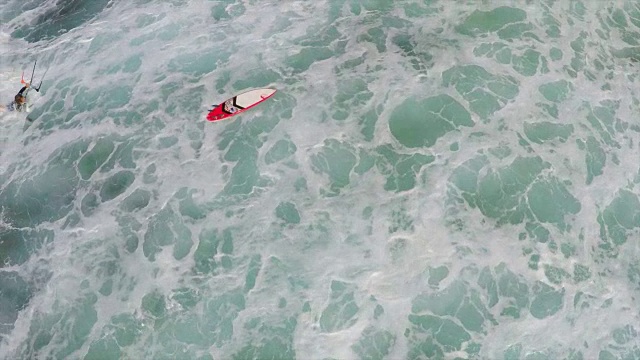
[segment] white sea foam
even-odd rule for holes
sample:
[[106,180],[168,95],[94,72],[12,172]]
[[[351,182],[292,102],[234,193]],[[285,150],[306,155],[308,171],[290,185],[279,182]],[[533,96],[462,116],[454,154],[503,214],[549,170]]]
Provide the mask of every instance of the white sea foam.
[[[49,66],[42,93],[32,95],[35,120],[26,130],[18,114],[0,114],[0,195],[10,192],[3,207],[22,210],[11,197],[31,180],[49,190],[35,201],[43,212],[58,213],[45,205],[70,197],[69,210],[51,221],[39,221],[32,229],[53,232],[53,242],[30,249],[24,262],[1,268],[2,273],[17,272],[31,287],[31,296],[18,313],[12,331],[0,338],[1,357],[85,357],[102,339],[124,341],[120,355],[133,358],[231,357],[251,346],[259,358],[261,345],[278,343],[275,357],[287,358],[289,348],[301,359],[362,357],[358,345],[381,358],[407,358],[428,336],[409,317],[433,313],[413,311],[422,296],[437,294],[463,282],[466,300],[476,296],[498,324],[485,317],[481,331],[464,330],[458,317],[444,314],[472,337],[462,348],[445,350],[445,358],[473,358],[470,342],[480,344],[479,356],[494,359],[519,342],[523,356],[538,350],[549,358],[566,357],[572,348],[593,359],[612,344],[611,332],[637,322],[637,291],[630,279],[637,252],[638,223],[616,259],[602,256],[599,217],[624,188],[637,195],[638,132],[630,129],[613,134],[621,149],[609,145],[586,119],[591,109],[607,98],[620,103],[614,117],[637,127],[634,65],[622,58],[609,61],[607,69],[597,73],[595,62],[604,52],[626,47],[619,34],[604,42],[592,28],[605,11],[601,5],[587,2],[583,21],[576,20],[568,3],[557,2],[551,9],[563,37],[502,41],[494,32],[473,39],[455,30],[473,10],[489,11],[500,5],[523,8],[536,36],[544,36],[546,7],[506,1],[478,5],[435,3],[432,13],[412,16],[419,2],[398,1],[385,10],[386,3],[270,2],[159,1],[110,4],[88,21],[34,44],[9,35],[56,6],[51,0],[0,24],[0,101],[17,91],[21,69],[28,71],[37,57],[39,75]],[[533,218],[514,224],[500,224],[454,193],[451,176],[463,163],[500,146],[510,149],[505,157],[487,156],[486,165],[477,171],[478,183],[488,174],[510,166],[515,158],[539,156],[550,165],[538,179],[557,179],[580,204],[580,212],[566,215],[569,231]],[[390,129],[389,119],[408,97],[425,98],[446,93],[468,110],[475,125],[451,130],[429,147],[406,148]],[[518,81],[518,95],[487,119],[471,111],[472,103],[453,86],[444,87],[442,74],[449,68],[477,64],[493,75],[510,76]],[[473,54],[478,42],[507,42],[517,56],[530,47],[546,58],[553,47],[563,50],[563,61],[548,61],[549,72],[527,77],[508,64]],[[212,124],[205,121],[205,109],[248,87],[277,87],[275,98],[235,119]],[[487,268],[499,282],[501,264],[527,287],[530,298],[517,319],[499,312],[515,301],[504,294],[491,306],[489,293],[479,286],[479,273]],[[378,153],[387,144],[398,155],[433,155],[433,161],[415,169],[415,187],[406,191],[384,190],[399,165]],[[574,125],[569,139],[521,145],[525,124],[543,121]],[[539,320],[529,311],[538,281],[563,294],[558,312]],[[558,119],[542,110],[540,86],[563,78],[574,86],[567,99],[557,104]],[[586,186],[585,151],[575,144],[596,137],[607,157],[603,172]],[[567,75],[573,54],[572,43],[585,30],[588,36],[582,59],[595,78]],[[269,153],[283,139],[295,144],[296,153],[269,164]],[[135,176],[118,197],[109,200],[117,175],[129,171]],[[551,240],[537,242],[525,228],[526,221],[546,227]],[[31,230],[31,226],[11,226],[8,217],[33,217],[4,210],[0,230]],[[362,121],[372,109],[379,113],[369,141],[364,134]],[[571,279],[576,264],[588,266],[592,277],[582,282]],[[300,223],[283,221],[281,204],[293,204]],[[304,51],[331,52],[328,58],[305,65]],[[393,40],[406,34],[413,42],[413,51],[430,57],[410,54]],[[564,270],[570,275],[554,284],[545,265]],[[100,158],[101,147],[114,147],[86,179],[87,168]],[[375,44],[376,28],[385,29],[384,52]],[[372,157],[371,169],[359,174],[354,168]],[[148,193],[148,203],[127,211],[145,201],[133,198],[138,190]],[[367,85],[365,91],[347,94],[360,79]],[[576,245],[570,257],[556,248],[564,244]],[[69,182],[76,184],[73,192],[54,197]],[[448,274],[436,281],[435,269],[444,266]],[[345,106],[349,111],[345,120],[333,118]],[[34,345],[35,338],[51,335],[47,344]],[[364,337],[369,328],[379,332],[370,341]],[[342,105],[360,96],[366,98],[354,106]],[[193,243],[186,254],[180,255],[182,243]],[[13,9],[18,3],[0,4],[0,10]],[[540,255],[535,269],[531,264],[531,254]],[[252,183],[253,191],[232,191]],[[349,164],[354,163],[345,174],[337,164]],[[209,232],[215,232],[215,241],[206,246]],[[98,152],[86,159],[75,153]],[[636,338],[622,345],[631,350]],[[32,199],[22,193],[16,202]],[[113,335],[125,327],[131,333]],[[387,333],[394,339],[385,345]]]

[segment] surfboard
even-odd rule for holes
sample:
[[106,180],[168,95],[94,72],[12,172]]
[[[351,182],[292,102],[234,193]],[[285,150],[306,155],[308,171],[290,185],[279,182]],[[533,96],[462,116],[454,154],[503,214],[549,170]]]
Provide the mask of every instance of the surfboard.
[[268,88],[261,88],[248,91],[235,96],[214,107],[207,115],[207,120],[212,121],[218,121],[226,119],[239,114],[268,99],[276,92],[276,89]]

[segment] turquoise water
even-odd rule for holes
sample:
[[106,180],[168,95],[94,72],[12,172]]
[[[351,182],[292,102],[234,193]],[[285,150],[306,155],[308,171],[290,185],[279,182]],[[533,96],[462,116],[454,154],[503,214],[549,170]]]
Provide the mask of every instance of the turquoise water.
[[[7,104],[19,87],[20,74],[39,60],[35,81],[49,68],[41,93],[31,92],[32,114],[2,113],[0,119],[0,358],[16,359],[640,359],[640,248],[640,103],[637,91],[640,50],[640,5],[635,1],[300,1],[202,0],[70,1],[66,2],[5,0],[0,5],[0,101]],[[204,119],[208,108],[243,90],[261,87],[277,87],[274,98],[231,120],[211,124]]]

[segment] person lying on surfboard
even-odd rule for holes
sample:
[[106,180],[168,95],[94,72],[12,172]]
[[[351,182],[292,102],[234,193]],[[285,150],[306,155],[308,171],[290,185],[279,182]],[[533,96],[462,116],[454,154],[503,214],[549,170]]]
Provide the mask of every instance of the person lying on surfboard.
[[[5,106],[0,106],[2,110],[14,111],[23,112],[28,112],[29,110],[26,96],[23,94],[25,90],[29,88],[30,84],[29,83],[25,83],[18,93],[14,96],[14,101]],[[35,90],[38,91],[38,89]]]

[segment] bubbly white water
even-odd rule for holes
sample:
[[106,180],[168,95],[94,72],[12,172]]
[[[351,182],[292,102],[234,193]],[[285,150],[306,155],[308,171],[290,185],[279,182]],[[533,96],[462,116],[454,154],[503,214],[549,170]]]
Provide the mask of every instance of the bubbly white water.
[[[218,1],[14,1],[0,3],[0,101],[8,103],[37,58],[36,81],[49,68],[41,93],[29,92],[32,114],[1,114],[0,251],[0,355],[5,358],[168,359],[405,359],[437,358],[574,359],[640,358],[638,303],[640,264],[637,251],[640,225],[637,72],[640,8],[635,2],[521,1]],[[274,98],[229,121],[206,122],[206,108],[246,89],[276,87]]]

